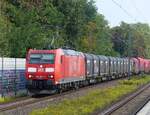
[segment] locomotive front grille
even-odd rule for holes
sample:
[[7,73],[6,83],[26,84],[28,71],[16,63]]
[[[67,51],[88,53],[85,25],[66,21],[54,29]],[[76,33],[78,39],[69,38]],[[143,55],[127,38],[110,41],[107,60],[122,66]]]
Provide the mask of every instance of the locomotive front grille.
[[47,89],[51,89],[53,85],[52,81],[50,80],[30,80],[27,84],[27,88],[30,89],[35,89],[40,90]]

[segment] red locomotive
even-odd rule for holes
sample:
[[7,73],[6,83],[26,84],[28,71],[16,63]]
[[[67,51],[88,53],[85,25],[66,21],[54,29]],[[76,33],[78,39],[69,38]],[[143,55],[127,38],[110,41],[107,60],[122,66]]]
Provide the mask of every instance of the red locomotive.
[[26,59],[26,69],[27,89],[28,89],[30,93],[37,94],[43,92],[55,91],[53,90],[61,91],[64,89],[73,88],[77,88],[80,86],[87,85],[93,83],[99,82],[103,80],[109,80],[121,77],[124,77],[130,74],[150,73],[150,60],[141,58],[130,58],[132,59],[126,58],[110,57],[97,55],[89,54],[87,54],[80,52],[68,49],[43,50],[34,50],[30,49],[28,53]]
[[58,49],[54,50],[29,50],[27,57],[26,66],[26,77],[28,82],[27,83],[27,87],[31,93],[38,93],[41,91],[53,89],[64,87],[59,84],[65,84],[64,88],[65,87],[68,85],[75,85],[74,83],[77,81],[81,81],[85,80],[85,64],[84,57],[83,53],[74,51],[75,50],[68,50]]

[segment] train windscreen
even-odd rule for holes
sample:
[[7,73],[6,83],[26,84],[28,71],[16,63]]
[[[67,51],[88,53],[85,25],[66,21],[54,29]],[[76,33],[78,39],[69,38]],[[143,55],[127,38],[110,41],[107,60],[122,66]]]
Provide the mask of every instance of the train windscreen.
[[32,64],[54,64],[54,54],[44,54],[39,53],[35,54],[30,54],[29,59],[29,63]]

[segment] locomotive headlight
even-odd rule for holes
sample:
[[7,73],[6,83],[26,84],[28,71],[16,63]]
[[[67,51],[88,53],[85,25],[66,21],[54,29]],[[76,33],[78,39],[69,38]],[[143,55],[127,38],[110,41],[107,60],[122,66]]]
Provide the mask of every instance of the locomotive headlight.
[[32,75],[27,76],[30,78],[32,78]]
[[36,72],[36,68],[30,67],[28,68],[28,72]]
[[54,77],[53,75],[51,75],[47,77],[51,78],[55,78]]
[[45,72],[54,72],[54,68],[45,68]]
[[55,84],[58,84],[60,82],[56,81],[55,80]]

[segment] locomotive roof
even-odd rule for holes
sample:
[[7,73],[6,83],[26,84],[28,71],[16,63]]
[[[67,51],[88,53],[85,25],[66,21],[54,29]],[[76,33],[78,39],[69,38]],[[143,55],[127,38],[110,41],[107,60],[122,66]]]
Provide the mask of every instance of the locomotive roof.
[[65,55],[74,55],[75,56],[82,55],[82,53],[74,50],[66,49],[62,49]]

